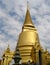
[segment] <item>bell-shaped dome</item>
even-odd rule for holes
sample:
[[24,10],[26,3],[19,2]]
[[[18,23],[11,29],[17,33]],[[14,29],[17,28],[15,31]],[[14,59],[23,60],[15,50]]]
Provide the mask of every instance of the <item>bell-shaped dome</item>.
[[27,9],[26,15],[24,23],[22,30],[22,32],[20,33],[17,45],[18,49],[19,49],[21,58],[22,58],[22,62],[28,62],[30,60],[32,63],[32,60],[33,62],[31,53],[32,51],[32,47],[35,45],[36,41],[37,31],[32,21],[30,14],[29,9]]

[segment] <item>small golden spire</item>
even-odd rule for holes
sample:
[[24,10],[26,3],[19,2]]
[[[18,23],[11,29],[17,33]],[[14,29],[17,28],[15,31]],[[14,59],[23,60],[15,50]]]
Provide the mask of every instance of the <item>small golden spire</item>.
[[47,47],[46,50],[47,52]]
[[8,43],[8,48],[7,46],[6,52],[10,52],[10,48]]

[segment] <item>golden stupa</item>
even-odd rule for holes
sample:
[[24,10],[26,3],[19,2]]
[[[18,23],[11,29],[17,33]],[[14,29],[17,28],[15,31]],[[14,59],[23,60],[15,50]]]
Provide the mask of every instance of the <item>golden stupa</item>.
[[[17,46],[19,49],[22,60],[23,63],[28,62],[30,59],[31,63],[33,60],[33,56],[34,56],[35,59],[35,56],[33,55],[32,54],[32,50],[34,46],[35,48],[36,43],[38,40],[38,36],[37,31],[32,21],[29,10],[27,7],[26,17],[25,18],[24,24],[22,28],[22,32],[20,33],[19,38],[17,45]],[[39,44],[39,43],[38,42],[38,44]]]

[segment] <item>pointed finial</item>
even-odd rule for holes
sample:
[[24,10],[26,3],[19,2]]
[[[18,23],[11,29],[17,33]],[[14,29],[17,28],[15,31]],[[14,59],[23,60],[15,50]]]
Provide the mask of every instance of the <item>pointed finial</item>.
[[46,46],[45,45],[45,50],[48,51]]
[[9,45],[8,43],[8,47],[9,49]]
[[6,51],[6,52],[10,52],[9,43]]
[[47,52],[47,47],[46,50]]
[[27,9],[29,9],[29,1],[27,0]]

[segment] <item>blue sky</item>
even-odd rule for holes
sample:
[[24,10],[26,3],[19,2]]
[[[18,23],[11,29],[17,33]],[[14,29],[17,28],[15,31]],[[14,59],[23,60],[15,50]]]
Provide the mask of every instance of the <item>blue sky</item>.
[[[0,0],[0,59],[2,55],[2,54],[5,50],[7,47],[9,43],[11,50],[14,50],[17,43],[18,38],[20,33],[22,29],[22,25],[23,25],[26,13],[27,7],[27,0]],[[32,20],[36,27],[39,35],[40,43],[43,47],[44,48],[48,47],[47,48],[49,52],[50,50],[50,0],[28,0],[29,2],[29,6],[30,12],[32,19]]]

